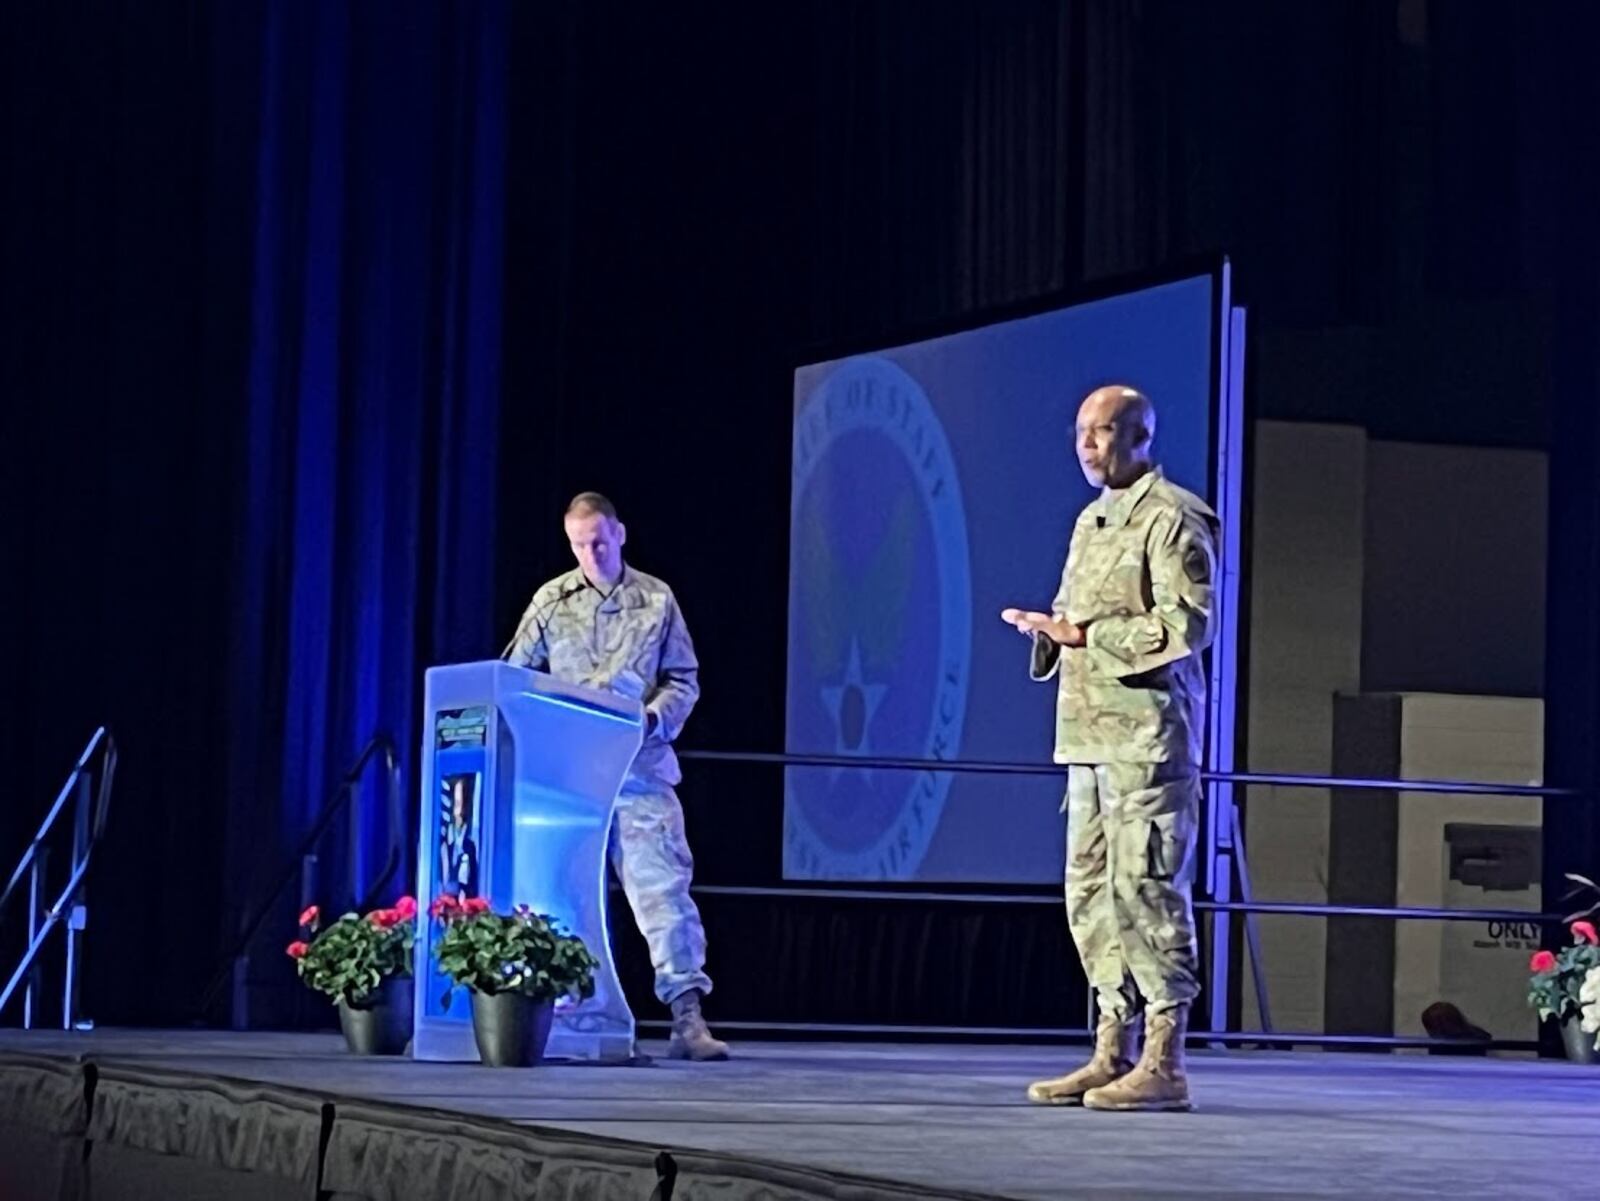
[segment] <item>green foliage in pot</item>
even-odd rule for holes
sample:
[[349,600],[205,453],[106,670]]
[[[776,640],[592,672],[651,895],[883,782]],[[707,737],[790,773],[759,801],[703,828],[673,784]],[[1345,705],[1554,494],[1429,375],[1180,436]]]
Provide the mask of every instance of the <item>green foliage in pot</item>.
[[539,1002],[577,1001],[594,995],[594,971],[599,965],[580,937],[568,933],[547,916],[520,905],[511,914],[496,914],[485,899],[442,896],[433,902],[430,913],[443,927],[433,946],[440,968],[454,983],[483,994],[519,993]]

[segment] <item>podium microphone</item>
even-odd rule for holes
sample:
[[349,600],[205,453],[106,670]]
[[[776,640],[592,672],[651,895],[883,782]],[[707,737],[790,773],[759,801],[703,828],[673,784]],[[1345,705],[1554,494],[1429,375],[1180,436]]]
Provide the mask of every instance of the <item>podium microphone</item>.
[[519,624],[511,638],[497,657],[505,661],[532,621],[538,624],[542,636],[545,620],[557,606],[569,597],[581,591],[586,586],[586,582],[580,581],[569,585],[545,604],[527,614]]

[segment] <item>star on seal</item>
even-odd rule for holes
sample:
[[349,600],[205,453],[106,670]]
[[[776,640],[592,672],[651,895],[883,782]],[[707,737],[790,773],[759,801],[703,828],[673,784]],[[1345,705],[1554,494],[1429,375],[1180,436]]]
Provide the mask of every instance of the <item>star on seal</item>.
[[[835,732],[835,753],[841,755],[871,755],[870,726],[888,688],[884,685],[867,683],[862,671],[859,642],[852,638],[846,669],[839,685],[821,687],[823,702],[833,720]],[[835,779],[844,768],[834,767],[829,780]],[[870,771],[865,767],[855,770]]]

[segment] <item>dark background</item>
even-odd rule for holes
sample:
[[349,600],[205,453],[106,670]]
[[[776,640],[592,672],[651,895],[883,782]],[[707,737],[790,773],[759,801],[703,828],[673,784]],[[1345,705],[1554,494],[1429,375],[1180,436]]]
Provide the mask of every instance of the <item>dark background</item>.
[[[1237,297],[1251,307],[1251,397],[1256,416],[1361,423],[1376,437],[1550,449],[1547,777],[1556,784],[1593,778],[1600,545],[1596,77],[1588,61],[1600,20],[1588,4],[961,2],[672,7],[592,4],[6,3],[0,10],[0,397],[4,418],[0,859],[11,862],[94,726],[110,724],[123,748],[112,823],[94,876],[88,1012],[107,1024],[186,1021],[239,919],[370,734],[387,731],[412,761],[422,668],[495,652],[534,585],[565,566],[559,511],[577,489],[605,490],[624,512],[633,560],[675,585],[701,649],[705,698],[684,739],[690,748],[780,748],[790,366],[808,345],[875,338],[1222,249],[1234,258]],[[709,900],[716,1017],[1033,1025],[1081,1017],[1081,988],[1059,911]],[[773,883],[778,871],[779,778],[769,769],[695,767],[683,791],[704,882]],[[332,901],[370,885],[395,835],[372,788],[325,847],[322,892]],[[260,943],[260,1020],[317,1020],[285,982],[293,898]],[[1590,810],[1571,804],[1547,815],[1547,876],[1600,860]]]

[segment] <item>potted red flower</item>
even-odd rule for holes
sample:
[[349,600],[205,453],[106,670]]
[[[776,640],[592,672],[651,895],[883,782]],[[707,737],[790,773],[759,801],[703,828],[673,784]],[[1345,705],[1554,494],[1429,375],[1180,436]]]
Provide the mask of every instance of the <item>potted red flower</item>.
[[1582,1029],[1583,987],[1589,973],[1600,968],[1600,938],[1594,925],[1586,920],[1574,920],[1568,925],[1572,941],[1557,952],[1542,950],[1535,952],[1530,961],[1529,1003],[1542,1019],[1555,1019],[1560,1025],[1567,1057],[1574,1062],[1594,1063],[1596,1059],[1595,1037]]
[[310,987],[329,996],[338,1009],[342,1033],[355,1054],[392,1055],[403,1054],[412,1034],[413,1012],[412,954],[415,942],[418,907],[413,897],[403,896],[392,907],[373,910],[366,914],[347,913],[320,931],[320,907],[312,906],[300,915],[300,925],[309,938],[290,943],[286,953],[295,960],[300,978]]
[[[434,949],[440,968],[456,985],[465,986],[471,994],[474,1032],[482,1063],[493,1066],[534,1066],[543,1056],[556,1006],[594,995],[593,973],[598,964],[581,939],[564,931],[548,916],[535,913],[527,905],[518,906],[509,914],[496,914],[486,899],[442,896],[434,901],[429,912],[443,927]],[[451,993],[443,999],[447,1008]]]

